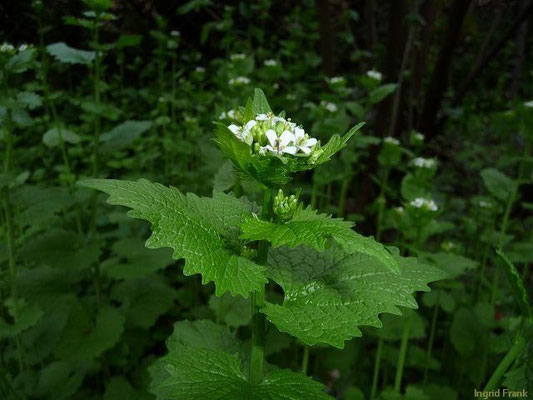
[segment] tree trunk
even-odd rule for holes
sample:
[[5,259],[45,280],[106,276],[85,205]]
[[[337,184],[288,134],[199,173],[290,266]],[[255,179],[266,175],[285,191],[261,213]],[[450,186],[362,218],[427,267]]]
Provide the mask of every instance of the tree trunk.
[[468,12],[472,0],[454,0],[452,4],[448,20],[448,28],[441,46],[435,67],[426,94],[420,123],[419,130],[429,138],[433,137],[435,134],[434,130],[436,123],[437,114],[440,108],[447,87],[454,53],[458,43],[464,20]]

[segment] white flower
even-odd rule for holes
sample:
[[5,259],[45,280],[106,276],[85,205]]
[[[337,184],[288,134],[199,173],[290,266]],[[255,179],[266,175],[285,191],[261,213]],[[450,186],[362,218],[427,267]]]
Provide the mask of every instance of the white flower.
[[199,73],[203,73],[205,72],[205,68],[200,66],[197,66],[195,69],[195,71]]
[[479,207],[484,208],[492,208],[492,203],[488,201],[484,200],[480,200],[479,203]]
[[170,35],[174,37],[178,37],[182,34],[179,31],[175,30],[174,30],[170,32]]
[[340,83],[345,81],[345,78],[341,76],[336,76],[334,77],[328,78],[328,82],[331,84],[335,84]]
[[245,59],[246,55],[242,53],[231,54],[230,57],[231,61],[241,60]]
[[533,108],[533,100],[531,100],[526,102],[525,101],[524,106],[529,108]]
[[273,84],[273,88],[277,90],[278,88],[279,90],[279,82],[278,84],[277,82]]
[[268,59],[264,61],[264,65],[266,66],[273,67],[278,65],[278,62],[274,59]]
[[401,206],[399,206],[395,208],[396,212],[400,214],[404,212],[404,208]]
[[257,114],[255,118],[249,121],[243,126],[232,124],[227,128],[238,138],[250,146],[252,151],[256,152],[262,155],[272,154],[282,156],[286,154],[301,157],[305,157],[310,156],[318,143],[317,139],[309,137],[309,135],[305,133],[304,129],[287,119],[269,113],[267,114]]
[[420,141],[424,141],[425,137],[422,133],[418,132],[417,131],[414,135],[415,138]]
[[383,138],[383,142],[394,145],[400,145],[400,141],[390,136]]
[[437,211],[438,207],[434,200],[420,197],[413,199],[409,204],[411,206],[417,208],[424,208],[431,211]]
[[233,86],[240,85],[245,85],[250,83],[250,79],[246,77],[240,76],[239,77],[230,79],[228,83]]
[[321,101],[320,105],[326,109],[328,111],[333,113],[337,111],[338,109],[338,108],[334,103],[325,101]]
[[371,70],[367,71],[366,75],[371,78],[376,80],[381,81],[383,78],[383,74],[378,71],[374,70]]
[[15,48],[12,44],[5,42],[0,46],[0,52],[3,53],[11,52],[15,50]]
[[23,51],[27,50],[30,46],[27,44],[21,44],[18,49],[18,51],[22,52]]
[[226,112],[224,111],[220,114],[218,118],[221,120],[226,119],[236,119],[236,111],[233,109],[231,109]]
[[436,165],[436,161],[433,159],[428,159],[420,157],[418,157],[414,159],[413,158],[412,163],[413,165],[419,168],[434,168]]

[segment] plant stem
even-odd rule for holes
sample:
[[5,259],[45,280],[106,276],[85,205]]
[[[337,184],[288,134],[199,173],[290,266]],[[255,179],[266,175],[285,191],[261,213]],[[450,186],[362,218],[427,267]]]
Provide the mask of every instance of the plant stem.
[[496,388],[502,377],[512,363],[518,355],[526,343],[522,336],[521,331],[517,336],[515,340],[513,345],[501,361],[485,386],[484,391],[494,390]]
[[382,337],[379,337],[378,342],[376,353],[374,368],[372,386],[370,399],[372,400],[374,399],[376,395],[379,377],[380,366],[381,362],[382,352],[384,341]]
[[407,350],[409,335],[410,333],[412,316],[410,314],[404,327],[401,341],[400,350],[396,371],[394,390],[396,393],[400,393],[401,386],[404,367],[406,354]]
[[426,361],[424,367],[423,383],[425,386],[427,379],[429,362],[431,358],[432,349],[435,336],[439,310],[440,308],[440,292],[438,292],[437,300],[434,306],[432,321],[426,356]]
[[[250,383],[257,386],[263,379],[263,367],[265,339],[265,329],[266,325],[265,316],[259,310],[264,307],[265,293],[265,286],[261,290],[256,292],[252,292],[251,296],[252,312],[252,342],[250,363],[249,376]],[[270,220],[272,216],[272,190],[265,187],[263,197],[262,218],[265,220]],[[258,265],[266,265],[267,261],[268,251],[270,244],[268,241],[264,240],[259,243],[257,258]]]
[[303,350],[302,368],[302,372],[304,375],[308,375],[307,374],[309,359],[310,347],[306,345],[304,345]]

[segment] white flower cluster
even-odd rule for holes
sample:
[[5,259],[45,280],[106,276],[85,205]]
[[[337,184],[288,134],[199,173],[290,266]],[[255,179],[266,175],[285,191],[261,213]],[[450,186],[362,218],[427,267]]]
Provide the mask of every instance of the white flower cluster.
[[341,76],[336,76],[327,79],[329,83],[333,85],[344,82],[345,80],[345,78]]
[[264,64],[265,66],[274,67],[278,65],[278,62],[274,59],[268,59],[264,61]]
[[419,168],[426,168],[430,169],[436,167],[436,163],[435,159],[428,159],[420,157],[418,157],[414,159],[413,158],[412,163],[413,165]]
[[325,101],[324,100],[320,102],[320,105],[328,111],[332,113],[336,112],[338,109],[337,105],[331,102]]
[[418,132],[417,131],[414,135],[415,138],[420,141],[424,141],[425,137],[422,133]]
[[226,112],[224,111],[219,115],[219,119],[221,120],[226,119],[231,119],[235,120],[236,118],[236,111],[233,109],[231,109]]
[[533,100],[531,100],[526,102],[525,101],[524,106],[529,108],[533,108]]
[[236,78],[232,78],[228,81],[229,85],[235,86],[240,85],[246,85],[250,83],[250,79],[246,77],[242,76],[240,76]]
[[374,70],[371,70],[367,71],[366,75],[371,78],[376,80],[381,81],[383,78],[383,76],[381,72]]
[[22,44],[18,46],[18,48],[7,42],[5,42],[0,45],[0,53],[12,53],[16,51],[22,52],[29,49],[33,47],[33,45],[29,44]]
[[309,137],[302,127],[298,126],[289,119],[281,118],[270,113],[268,114],[259,114],[253,119],[247,122],[244,126],[240,126],[233,124],[229,125],[228,129],[234,133],[238,138],[252,148],[252,151],[262,155],[270,154],[277,155],[282,155],[286,154],[303,157],[310,156],[318,142],[315,138]]
[[400,214],[402,214],[404,212],[404,208],[401,206],[399,206],[395,208],[396,212]]
[[195,69],[195,71],[199,73],[203,73],[205,72],[205,68],[200,66],[197,66]]
[[491,202],[484,200],[480,200],[479,203],[479,207],[484,208],[492,208],[492,206],[493,206]]
[[179,31],[175,30],[174,30],[170,32],[170,35],[173,37],[180,37],[181,35],[181,33]]
[[411,206],[417,208],[423,208],[432,211],[438,211],[438,207],[434,200],[420,197],[413,199],[409,204]]
[[231,54],[230,57],[231,61],[233,61],[242,60],[246,58],[246,55],[242,53],[234,53],[236,54]]
[[383,142],[394,145],[400,145],[400,141],[390,136],[383,138]]

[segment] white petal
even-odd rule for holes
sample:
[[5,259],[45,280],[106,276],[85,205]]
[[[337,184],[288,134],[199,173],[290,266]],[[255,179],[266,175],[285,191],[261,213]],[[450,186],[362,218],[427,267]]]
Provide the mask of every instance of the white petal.
[[303,139],[305,133],[304,129],[300,128],[295,128],[294,131],[296,139],[299,140]]
[[277,149],[269,145],[268,145],[266,146],[265,146],[267,150],[273,153],[273,154],[277,154],[279,153]]
[[266,134],[268,140],[271,146],[276,146],[276,143],[278,139],[278,137],[275,131],[271,129],[267,130],[265,134]]
[[296,154],[297,150],[298,150],[297,147],[293,146],[288,146],[281,150],[283,151],[281,152],[291,154],[293,155]]
[[300,146],[299,149],[299,150],[303,152],[304,154],[309,155],[311,151],[311,149],[307,147]]
[[317,144],[317,139],[315,138],[311,138],[307,140],[302,144],[302,146],[311,147]]
[[295,138],[293,134],[289,131],[288,132],[287,130],[283,132],[280,137],[280,147],[284,147],[294,142]]
[[251,120],[246,123],[245,128],[246,130],[250,130],[258,123],[255,120]]
[[233,133],[237,135],[240,131],[240,127],[236,125],[232,124],[228,126],[228,129],[233,132]]
[[258,121],[264,121],[269,119],[270,118],[266,115],[268,114],[259,114],[254,118]]

